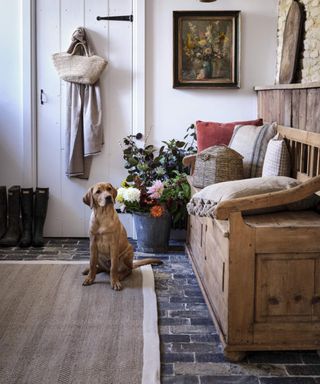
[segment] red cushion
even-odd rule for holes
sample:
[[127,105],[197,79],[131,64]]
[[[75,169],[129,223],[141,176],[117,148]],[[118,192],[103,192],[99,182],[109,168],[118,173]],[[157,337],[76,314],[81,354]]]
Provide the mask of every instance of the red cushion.
[[196,121],[198,153],[207,148],[214,145],[219,145],[223,144],[228,145],[232,136],[233,130],[236,125],[254,125],[259,126],[263,124],[263,119],[255,119],[257,120],[245,121],[239,121],[226,123],[210,122]]

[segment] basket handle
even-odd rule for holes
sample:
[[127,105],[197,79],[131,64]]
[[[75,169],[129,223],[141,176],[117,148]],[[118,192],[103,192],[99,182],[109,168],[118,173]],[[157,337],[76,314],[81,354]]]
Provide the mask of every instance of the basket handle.
[[74,55],[76,50],[79,45],[82,46],[85,52],[85,55],[88,56],[89,56],[87,48],[83,43],[80,42],[76,44],[73,49],[71,53],[71,55]]

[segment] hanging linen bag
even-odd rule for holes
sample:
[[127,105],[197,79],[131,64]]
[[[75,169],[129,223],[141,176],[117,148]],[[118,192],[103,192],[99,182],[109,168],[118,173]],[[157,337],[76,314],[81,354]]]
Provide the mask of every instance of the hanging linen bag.
[[[64,52],[58,53],[53,54],[52,58],[55,67],[58,73],[60,78],[66,81],[76,83],[83,84],[87,84],[91,85],[96,83],[103,71],[107,65],[107,61],[103,58],[97,55],[89,56],[88,51],[85,45],[81,43],[77,43],[71,53]],[[80,47],[82,47],[86,55],[79,55],[75,54],[76,50]]]

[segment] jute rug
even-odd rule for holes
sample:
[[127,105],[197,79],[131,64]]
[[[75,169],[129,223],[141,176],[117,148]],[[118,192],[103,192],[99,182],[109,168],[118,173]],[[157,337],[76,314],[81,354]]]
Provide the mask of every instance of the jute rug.
[[17,262],[0,263],[0,383],[61,384],[69,383],[78,384],[160,384],[160,360],[156,300],[152,267],[147,266],[134,271],[123,283],[124,289],[117,293],[110,288],[109,277],[105,274],[98,275],[94,285],[87,287],[82,286],[83,277],[81,272],[85,265],[73,262]]

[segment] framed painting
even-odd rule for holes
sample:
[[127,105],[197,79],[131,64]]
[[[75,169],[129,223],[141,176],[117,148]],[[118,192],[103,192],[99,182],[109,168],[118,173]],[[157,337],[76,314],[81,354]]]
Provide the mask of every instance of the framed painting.
[[173,58],[174,63],[173,88],[240,88],[240,82],[239,76],[240,64],[240,11],[173,11],[173,45],[174,49]]

